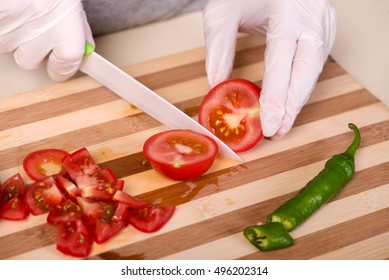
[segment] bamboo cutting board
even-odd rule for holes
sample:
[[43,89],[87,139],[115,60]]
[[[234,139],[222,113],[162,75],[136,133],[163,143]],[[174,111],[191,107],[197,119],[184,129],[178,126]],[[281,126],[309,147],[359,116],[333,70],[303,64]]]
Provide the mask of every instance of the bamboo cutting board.
[[[167,129],[88,77],[83,77],[0,100],[0,181],[18,172],[29,182],[21,166],[23,158],[32,151],[47,148],[59,148],[70,152],[86,146],[102,167],[109,167],[121,178],[125,180],[125,190],[131,194],[150,201],[177,205],[177,209],[171,221],[157,233],[146,234],[129,227],[105,244],[94,245],[90,259],[389,259],[389,109],[372,95],[334,62],[330,61],[326,65],[312,96],[300,114],[291,132],[281,141],[264,140],[250,151],[240,154],[245,161],[240,164],[219,156],[209,172],[198,179],[184,182],[172,181],[158,174],[145,163],[142,148],[144,141],[153,134]],[[247,226],[264,221],[269,213],[292,196],[323,168],[324,162],[333,155],[344,151],[354,137],[347,125],[350,121],[356,124],[361,130],[362,142],[356,156],[356,173],[353,179],[336,198],[322,208],[302,225],[291,233],[297,243],[290,248],[269,252],[258,251],[242,236],[242,230]],[[209,90],[204,70],[204,49],[200,48],[124,68],[127,72],[190,115],[195,117],[202,98]],[[30,215],[26,221],[15,222],[0,220],[0,259],[69,259],[55,249],[55,227],[46,223],[46,215],[34,217]],[[244,37],[239,40],[233,76],[248,79],[260,85],[263,72],[264,39],[256,37]]]

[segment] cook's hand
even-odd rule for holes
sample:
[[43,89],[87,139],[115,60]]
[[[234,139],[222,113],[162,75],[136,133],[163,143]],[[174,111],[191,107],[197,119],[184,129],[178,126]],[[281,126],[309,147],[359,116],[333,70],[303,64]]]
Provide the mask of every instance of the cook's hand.
[[93,44],[94,43],[90,28],[86,19],[81,0],[65,0],[0,0],[0,54],[13,53],[16,62],[21,68],[28,69],[36,69],[41,65],[47,55],[49,55],[47,65],[48,74],[53,80],[60,81],[70,78],[78,69],[82,59],[86,40]]
[[297,116],[313,90],[333,43],[336,29],[336,17],[335,12],[328,0],[219,0],[209,0],[204,10],[204,29],[206,48],[206,67],[209,83],[211,87],[230,77],[233,66],[237,32],[266,35],[266,44],[264,74],[260,101],[262,126],[264,135],[273,139],[280,139],[290,130]]

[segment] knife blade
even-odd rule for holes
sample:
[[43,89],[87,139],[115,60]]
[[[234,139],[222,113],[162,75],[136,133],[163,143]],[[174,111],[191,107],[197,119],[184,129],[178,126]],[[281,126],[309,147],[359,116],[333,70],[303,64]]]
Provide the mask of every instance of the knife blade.
[[206,135],[213,139],[218,145],[220,154],[235,161],[242,162],[242,159],[227,145],[206,128],[172,104],[153,91],[94,51],[94,47],[87,43],[86,48],[85,55],[81,65],[80,70],[100,83],[127,101],[165,126],[171,129],[189,129]]

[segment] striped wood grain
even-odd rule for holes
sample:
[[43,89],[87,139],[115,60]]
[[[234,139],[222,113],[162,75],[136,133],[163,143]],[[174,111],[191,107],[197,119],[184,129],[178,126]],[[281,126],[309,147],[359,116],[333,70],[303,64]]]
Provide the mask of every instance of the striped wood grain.
[[[283,140],[275,142],[265,140],[251,150],[241,155],[244,160],[241,164],[219,157],[206,175],[187,182],[173,181],[158,174],[144,161],[142,146],[147,137],[167,129],[86,76],[67,82],[2,99],[0,103],[0,181],[18,172],[29,182],[21,166],[23,158],[34,150],[51,147],[71,151],[86,146],[102,167],[109,167],[126,182],[125,190],[134,195],[155,202],[177,205],[177,210],[171,221],[156,234],[143,234],[129,227],[107,243],[95,246],[89,259],[385,259],[389,257],[389,110],[333,61],[329,61],[325,66],[313,94],[297,119],[293,129]],[[322,169],[325,161],[334,154],[343,151],[352,140],[353,134],[347,127],[348,121],[359,125],[362,135],[362,143],[356,157],[356,176],[338,196],[292,233],[297,243],[288,249],[264,253],[256,250],[242,236],[242,228],[264,220],[270,212],[297,192],[311,178]],[[204,50],[201,48],[123,68],[195,119],[200,102],[208,90],[204,69]],[[0,221],[0,259],[69,259],[55,249],[55,228],[47,224],[44,215],[21,222]],[[263,74],[264,39],[250,36],[239,39],[233,76],[249,79],[260,85]]]

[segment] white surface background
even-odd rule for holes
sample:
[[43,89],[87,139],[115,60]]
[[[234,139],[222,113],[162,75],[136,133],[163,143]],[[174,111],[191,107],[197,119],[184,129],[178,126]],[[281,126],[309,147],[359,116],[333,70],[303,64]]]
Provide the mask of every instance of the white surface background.
[[[331,54],[339,64],[343,67],[358,81],[380,99],[389,106],[389,0],[332,0],[338,15],[338,32],[334,47]],[[183,15],[176,18],[96,38],[97,52],[104,56],[119,67],[132,64],[194,48],[204,46],[202,20],[201,11],[189,14]],[[7,96],[38,88],[53,83],[48,77],[44,68],[31,71],[23,70],[17,67],[11,55],[0,55],[0,97]]]

